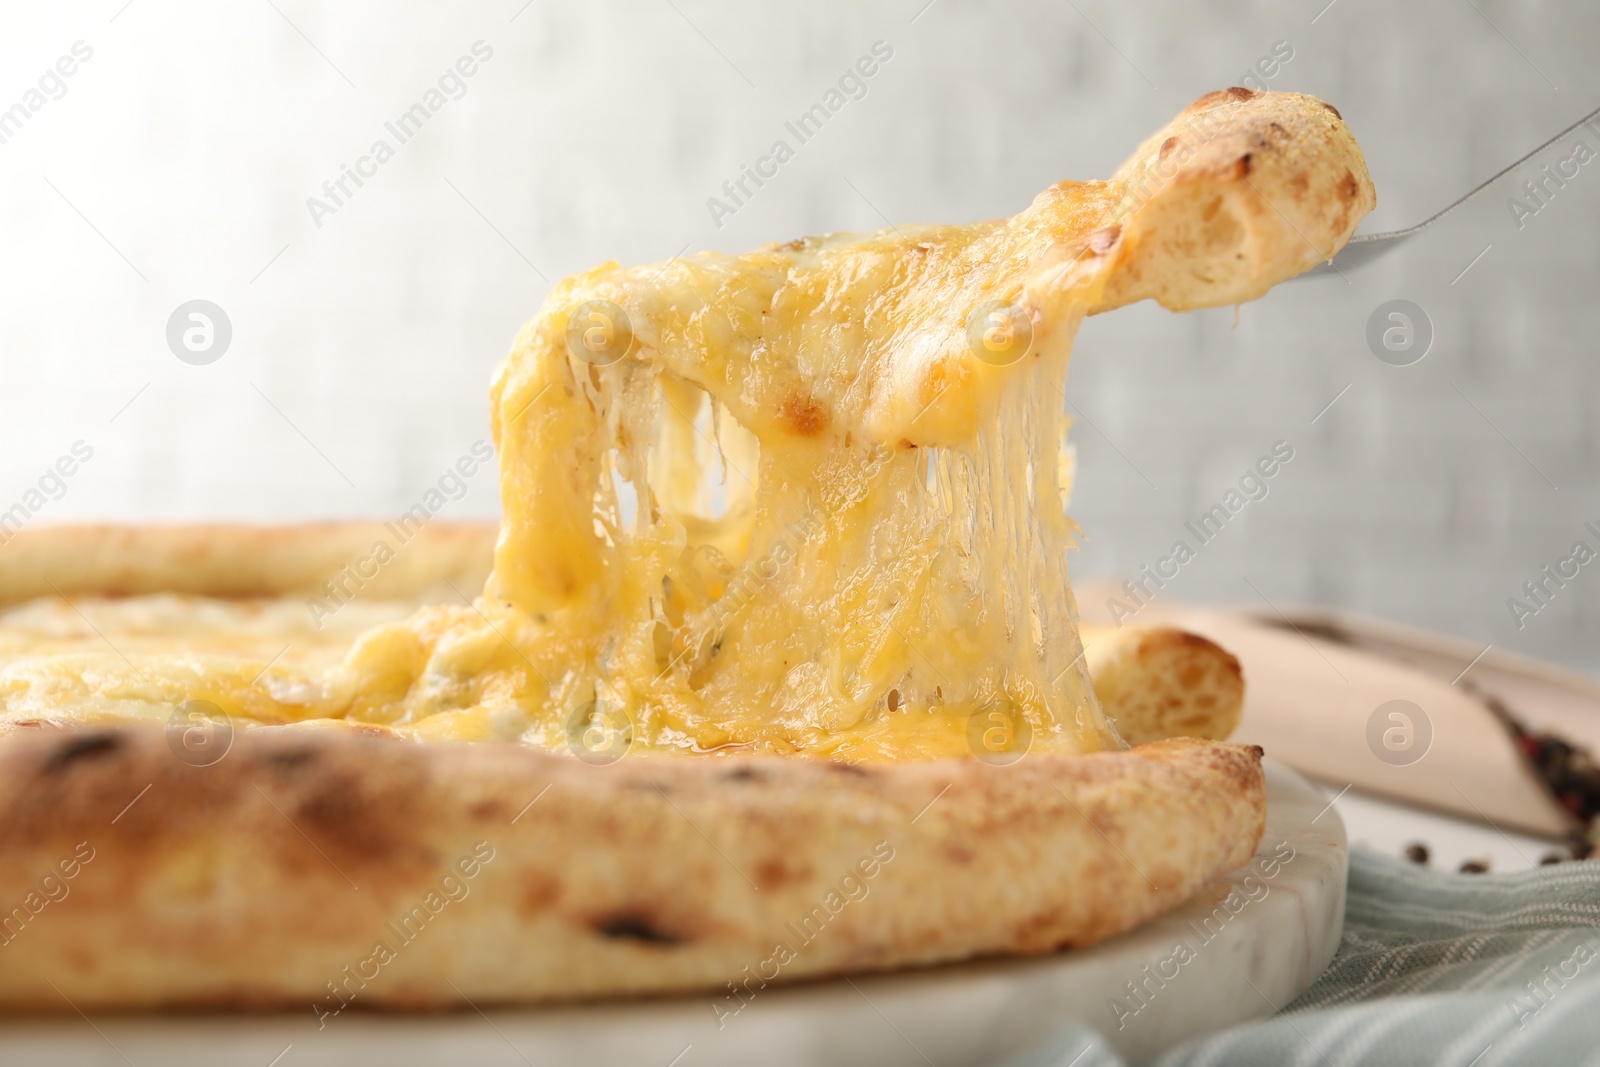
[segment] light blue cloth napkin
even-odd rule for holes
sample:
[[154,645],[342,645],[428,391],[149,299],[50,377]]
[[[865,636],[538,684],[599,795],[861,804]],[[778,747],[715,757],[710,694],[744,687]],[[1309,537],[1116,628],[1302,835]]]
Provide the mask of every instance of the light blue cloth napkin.
[[[1457,1067],[1577,1064],[1600,1067],[1600,861],[1571,862],[1517,873],[1474,875],[1435,872],[1358,847],[1352,850],[1345,926],[1341,945],[1329,968],[1307,992],[1272,1018],[1235,1027],[1175,1047],[1153,1062],[1160,1067],[1248,1067],[1252,1066],[1341,1067],[1355,1064]],[[1074,1023],[1007,1067],[1128,1067],[1093,1029]]]

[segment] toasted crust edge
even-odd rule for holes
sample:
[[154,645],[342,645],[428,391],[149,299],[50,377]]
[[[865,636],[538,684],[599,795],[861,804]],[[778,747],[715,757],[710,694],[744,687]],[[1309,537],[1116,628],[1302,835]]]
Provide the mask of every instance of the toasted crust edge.
[[1377,200],[1361,149],[1335,107],[1309,95],[1233,88],[1206,93],[1145,141],[1115,174],[1128,190],[1113,236],[1115,265],[1095,314],[1149,297],[1174,311],[1257,299],[1274,285],[1336,255]]
[[1088,671],[1103,709],[1130,746],[1173,737],[1192,737],[1223,741],[1238,727],[1243,711],[1246,680],[1239,659],[1209,638],[1175,627],[1163,625],[1118,628],[1082,625]]
[[498,528],[496,523],[434,522],[399,528],[396,523],[327,522],[272,526],[228,524],[123,525],[95,524],[26,527],[0,543],[0,606],[56,594],[118,596],[165,592],[238,598],[323,593],[323,582],[340,580],[342,571],[370,555],[375,541],[385,540],[393,550],[393,558],[369,578],[362,578],[361,595],[376,598],[455,599],[451,584],[474,594],[487,578]]
[[[0,914],[8,966],[0,971],[0,1009],[27,1009],[280,1006],[421,1008],[700,990],[726,993],[727,982],[776,981],[931,964],[987,954],[1037,953],[1090,944],[1139,925],[1249,859],[1264,830],[1265,788],[1259,749],[1193,740],[1166,741],[1111,755],[1029,756],[1006,768],[965,761],[846,766],[805,759],[635,757],[604,768],[514,745],[418,745],[336,731],[254,730],[239,734],[216,765],[193,767],[160,729],[112,731],[46,730],[15,735],[0,744]],[[393,958],[375,963],[380,942]],[[793,958],[773,962],[785,942]]]

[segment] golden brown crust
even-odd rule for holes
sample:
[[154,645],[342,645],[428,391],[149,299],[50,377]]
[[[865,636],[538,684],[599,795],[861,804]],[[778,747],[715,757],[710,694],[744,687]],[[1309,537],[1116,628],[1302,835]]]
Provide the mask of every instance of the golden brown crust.
[[1243,710],[1245,684],[1241,665],[1235,656],[1205,637],[1171,626],[1097,627],[1082,626],[1087,664],[1097,697],[1123,738],[1132,746],[1172,737],[1190,737],[1223,740],[1238,726]]
[[238,735],[222,761],[200,768],[176,758],[160,730],[97,731],[38,730],[12,736],[0,749],[0,899],[7,966],[0,973],[0,1005],[29,1011],[103,1008],[178,1005],[433,1006],[691,990],[722,991],[762,970],[773,981],[1085,945],[1145,922],[1248,858],[1264,829],[1264,784],[1257,749],[1182,739],[1111,755],[1026,758],[1005,768],[959,760],[850,767],[805,759],[629,759],[600,768],[515,745],[412,745],[336,731],[259,730]]
[[139,526],[71,525],[22,529],[0,548],[0,606],[57,594],[135,595],[156,592],[190,593],[222,597],[255,597],[321,594],[324,582],[338,579],[342,568],[356,566],[380,540],[388,543],[395,553],[360,590],[368,598],[454,599],[450,583],[472,594],[482,588],[489,569],[497,526],[492,523],[436,523],[403,529],[392,523],[325,523],[278,526],[212,524]]
[[1097,312],[1151,297],[1172,311],[1256,299],[1277,283],[1334,256],[1350,238],[1361,218],[1376,205],[1376,195],[1359,146],[1337,111],[1314,97],[1288,93],[1259,93],[1236,87],[1204,95],[1139,147],[1113,178],[1126,186],[1115,243],[1116,260]]

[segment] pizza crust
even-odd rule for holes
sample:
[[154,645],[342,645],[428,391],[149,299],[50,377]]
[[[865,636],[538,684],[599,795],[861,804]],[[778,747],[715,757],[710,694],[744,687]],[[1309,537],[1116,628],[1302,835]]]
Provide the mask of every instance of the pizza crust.
[[1205,637],[1168,625],[1117,627],[1082,626],[1088,668],[1097,699],[1130,746],[1177,736],[1224,740],[1237,728],[1243,712],[1245,681],[1241,665],[1234,655]]
[[278,526],[215,524],[131,526],[110,524],[23,528],[0,546],[0,607],[52,595],[132,596],[151,593],[180,593],[233,598],[328,595],[324,583],[341,580],[343,571],[371,557],[373,545],[381,540],[393,548],[393,558],[359,581],[361,599],[455,600],[454,588],[476,593],[487,579],[497,526],[492,523],[434,523],[402,528],[404,519],[389,523],[334,522]]
[[237,734],[223,758],[203,768],[178,759],[161,729],[86,732],[40,729],[12,735],[0,749],[0,887],[7,966],[0,970],[0,1004],[13,1009],[60,1011],[181,1006],[301,1006],[321,1014],[349,1004],[403,1008],[576,999],[604,995],[700,991],[724,1011],[738,1009],[728,986],[922,965],[998,953],[1039,953],[1090,944],[1145,922],[1249,858],[1265,826],[1260,749],[1179,739],[1115,754],[1027,757],[1005,768],[970,760],[848,766],[801,758],[627,759],[603,768],[515,745],[416,745],[339,730],[266,729]]

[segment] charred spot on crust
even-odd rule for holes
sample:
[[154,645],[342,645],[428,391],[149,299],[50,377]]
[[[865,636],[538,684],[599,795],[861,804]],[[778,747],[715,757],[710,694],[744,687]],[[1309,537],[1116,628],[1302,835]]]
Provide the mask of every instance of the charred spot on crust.
[[673,946],[681,943],[683,939],[659,928],[648,918],[636,912],[621,912],[601,918],[593,923],[593,927],[598,934],[609,939],[629,940],[647,944]]
[[1323,101],[1321,105],[1334,114],[1339,119],[1342,121],[1342,115],[1334,105]]
[[304,767],[313,761],[316,753],[310,749],[287,749],[270,753],[264,756],[264,761],[271,770],[286,773],[294,772]]
[[517,903],[518,913],[525,917],[532,917],[543,913],[555,904],[564,894],[564,886],[558,878],[543,871],[529,871],[522,876],[522,891]]
[[754,880],[761,891],[766,892],[779,889],[808,875],[808,871],[791,866],[783,857],[771,857],[759,863],[754,872]]
[[474,803],[467,811],[472,818],[485,821],[500,821],[510,814],[509,809],[498,801],[494,800],[484,800]]
[[1252,153],[1246,153],[1239,158],[1236,163],[1234,169],[1234,178],[1246,178],[1250,174],[1252,165]]
[[361,811],[361,804],[346,783],[328,783],[301,802],[296,809],[296,815],[315,826],[334,832],[344,832],[358,821]]
[[826,408],[808,392],[796,392],[789,395],[783,403],[780,414],[785,423],[798,435],[804,437],[816,437],[826,429],[830,421],[830,415]]
[[285,838],[286,847],[321,863],[317,851],[336,858],[337,867],[347,869],[346,858],[361,866],[395,873],[436,871],[440,862],[438,853],[413,833],[421,801],[421,782],[413,778],[380,785],[340,768],[307,776],[293,784],[262,783],[266,788],[249,790],[277,810],[266,815],[271,819],[286,818],[293,826],[293,835]]
[[69,740],[56,749],[47,760],[42,769],[47,773],[56,773],[81,759],[94,759],[113,754],[123,746],[122,739],[111,733],[100,733]]
[[724,773],[722,776],[724,780],[744,783],[757,782],[763,782],[767,780],[767,775],[759,769],[748,767],[738,767]]
[[1190,108],[1204,108],[1227,102],[1251,100],[1257,95],[1253,90],[1238,86],[1234,86],[1224,90],[1216,90],[1204,95],[1195,101]]

